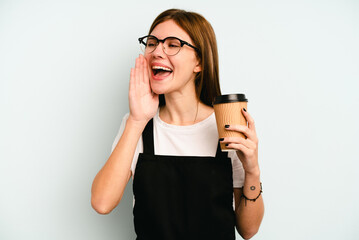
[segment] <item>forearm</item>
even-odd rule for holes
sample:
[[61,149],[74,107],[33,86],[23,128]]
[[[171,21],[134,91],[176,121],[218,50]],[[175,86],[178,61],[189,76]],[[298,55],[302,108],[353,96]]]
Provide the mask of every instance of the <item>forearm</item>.
[[[251,201],[247,200],[243,197],[239,197],[237,204],[238,206],[235,207],[236,217],[236,226],[239,233],[244,239],[248,239],[257,233],[263,217],[264,213],[264,203],[261,194],[255,201]],[[244,186],[242,190],[245,196],[249,199],[255,199],[259,194],[261,190],[260,181],[260,175],[259,170],[256,173],[246,174],[245,179]]]
[[92,191],[91,202],[94,209],[99,213],[106,214],[110,212],[117,206],[121,199],[131,174],[130,168],[136,147],[145,125],[136,123],[128,119],[123,133],[118,143],[107,161],[103,167],[98,173],[95,178],[92,185]]

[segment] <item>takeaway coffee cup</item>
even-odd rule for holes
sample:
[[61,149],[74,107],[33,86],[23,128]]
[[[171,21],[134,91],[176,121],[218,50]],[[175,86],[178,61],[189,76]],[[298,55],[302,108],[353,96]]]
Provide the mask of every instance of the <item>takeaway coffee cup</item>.
[[[235,131],[226,130],[224,125],[247,125],[247,122],[241,111],[242,107],[247,109],[247,104],[248,100],[246,99],[245,94],[231,94],[227,95],[222,95],[215,98],[213,105],[216,119],[219,138],[230,137],[241,137],[246,138],[242,133]],[[236,151],[233,149],[228,149],[225,145],[225,143],[221,143],[221,147],[222,151]]]

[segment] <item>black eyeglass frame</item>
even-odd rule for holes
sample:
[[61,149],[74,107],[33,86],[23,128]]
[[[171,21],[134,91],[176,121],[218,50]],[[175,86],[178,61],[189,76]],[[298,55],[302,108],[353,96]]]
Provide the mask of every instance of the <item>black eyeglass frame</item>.
[[[156,49],[159,44],[159,42],[162,42],[164,44],[165,41],[170,38],[179,40],[181,45],[180,44],[181,48],[184,46],[182,45],[186,45],[196,50],[197,53],[201,52],[199,50],[199,49],[185,41],[173,36],[170,36],[163,39],[162,40],[152,35],[148,35],[138,38],[139,43],[145,45],[146,47],[146,43],[142,40],[145,39],[147,37],[151,37],[157,40],[157,45],[152,52]],[[177,54],[181,49],[180,49],[177,53],[173,55],[169,55],[169,56],[173,56]],[[168,55],[167,52],[166,54]]]

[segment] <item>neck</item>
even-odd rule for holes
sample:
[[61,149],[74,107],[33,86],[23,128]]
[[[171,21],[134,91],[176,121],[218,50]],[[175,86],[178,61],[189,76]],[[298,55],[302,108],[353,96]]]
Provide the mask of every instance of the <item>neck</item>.
[[165,95],[166,105],[160,109],[160,118],[164,121],[170,124],[177,125],[191,125],[195,123],[198,118],[198,114],[200,110],[202,104],[196,96],[195,94],[183,94],[177,93],[179,94],[175,94]]

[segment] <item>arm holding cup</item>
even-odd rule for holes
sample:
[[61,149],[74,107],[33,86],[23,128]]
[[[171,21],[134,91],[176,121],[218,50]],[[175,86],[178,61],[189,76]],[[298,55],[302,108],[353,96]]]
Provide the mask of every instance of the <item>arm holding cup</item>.
[[[225,125],[225,130],[241,132],[246,138],[238,137],[225,137],[220,143],[225,143],[227,148],[235,149],[245,171],[245,180],[243,188],[234,188],[236,221],[238,223],[236,224],[237,230],[243,238],[248,239],[255,235],[259,228],[264,214],[264,206],[261,194],[260,172],[258,162],[258,140],[253,118],[250,115],[243,107],[242,112],[248,123],[248,127],[243,125]],[[250,201],[246,200],[250,199]]]

